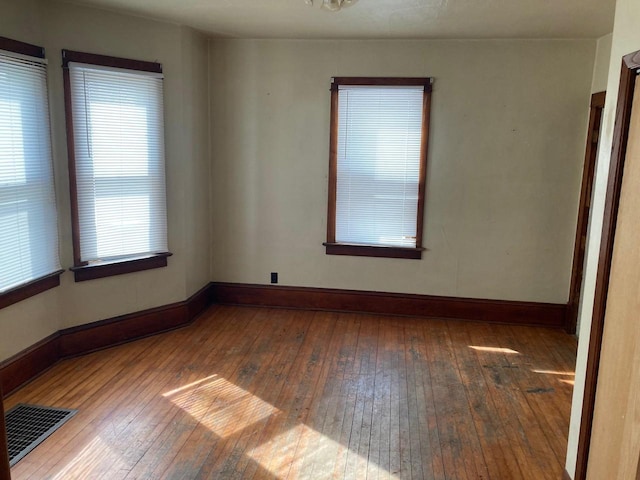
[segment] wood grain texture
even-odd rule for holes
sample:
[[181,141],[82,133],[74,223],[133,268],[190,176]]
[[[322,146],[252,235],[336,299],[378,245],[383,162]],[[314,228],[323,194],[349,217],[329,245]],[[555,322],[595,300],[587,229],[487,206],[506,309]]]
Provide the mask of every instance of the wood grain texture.
[[19,402],[51,404],[80,409],[76,416],[13,468],[14,479],[43,478],[175,479],[179,478],[380,479],[556,479],[562,476],[570,406],[572,370],[565,370],[576,349],[575,339],[559,330],[464,322],[391,317],[362,314],[257,308],[213,305],[190,326],[62,362],[6,399],[8,408]]
[[45,371],[61,359],[88,353],[95,350],[105,348],[187,325],[209,305],[211,296],[210,288],[208,285],[184,301],[113,318],[61,330],[40,341],[27,349],[0,363],[0,384],[5,392],[9,393]]
[[575,480],[585,480],[587,473],[587,467],[590,447],[593,417],[604,325],[609,281],[610,277],[618,210],[631,118],[631,110],[636,82],[636,71],[640,66],[640,51],[625,56],[622,61],[612,150],[605,203],[597,274],[587,359],[585,384],[577,453]]
[[213,301],[218,303],[272,307],[300,308],[321,310],[358,312],[438,318],[450,318],[498,323],[555,327],[560,328],[564,327],[565,305],[528,302],[489,300],[421,295],[299,287],[225,283],[213,282],[211,292]]

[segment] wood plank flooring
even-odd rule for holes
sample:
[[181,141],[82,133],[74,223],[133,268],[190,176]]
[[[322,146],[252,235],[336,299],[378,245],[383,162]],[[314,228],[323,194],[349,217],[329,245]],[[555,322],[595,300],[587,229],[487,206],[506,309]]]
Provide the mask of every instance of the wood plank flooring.
[[203,314],[192,326],[60,363],[5,400],[7,409],[20,402],[79,409],[79,414],[11,469],[13,479],[341,479],[554,479],[561,479],[566,447],[576,348],[575,338],[555,330],[464,322],[289,310],[215,306]]

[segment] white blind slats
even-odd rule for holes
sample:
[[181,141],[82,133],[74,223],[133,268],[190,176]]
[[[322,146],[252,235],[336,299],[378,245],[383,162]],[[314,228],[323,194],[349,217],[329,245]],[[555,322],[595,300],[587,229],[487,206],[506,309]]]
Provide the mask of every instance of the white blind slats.
[[402,247],[416,247],[416,237],[423,101],[424,87],[339,86],[336,215],[336,242],[341,243]]
[[88,262],[163,252],[167,251],[164,153],[163,86],[161,75],[69,63],[72,96],[79,220],[81,260]]
[[58,229],[53,177],[47,90],[46,65],[44,61],[2,51],[0,55],[0,293],[60,270],[58,248]]

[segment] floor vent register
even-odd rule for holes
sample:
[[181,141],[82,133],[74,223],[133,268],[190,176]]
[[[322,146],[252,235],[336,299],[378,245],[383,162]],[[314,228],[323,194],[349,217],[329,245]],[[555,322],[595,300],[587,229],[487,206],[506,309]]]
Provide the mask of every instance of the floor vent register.
[[15,464],[76,414],[77,410],[64,409],[24,404],[18,404],[6,412],[6,424],[10,466]]

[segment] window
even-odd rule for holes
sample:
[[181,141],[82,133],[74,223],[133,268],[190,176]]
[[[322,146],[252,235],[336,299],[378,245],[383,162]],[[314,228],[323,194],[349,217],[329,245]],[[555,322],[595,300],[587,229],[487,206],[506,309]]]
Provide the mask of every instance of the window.
[[63,61],[67,115],[67,128],[71,187],[75,276],[78,281],[165,266],[169,255],[167,246],[162,69],[160,64],[109,57],[63,50]]
[[333,79],[331,91],[331,121],[330,144],[329,195],[326,254],[405,258],[420,259],[422,254],[422,225],[423,221],[431,84],[431,78],[366,78],[342,77]]
[[47,68],[43,48],[0,37],[0,308],[59,285],[59,276],[62,272],[59,261],[57,217],[53,173],[47,89]]

